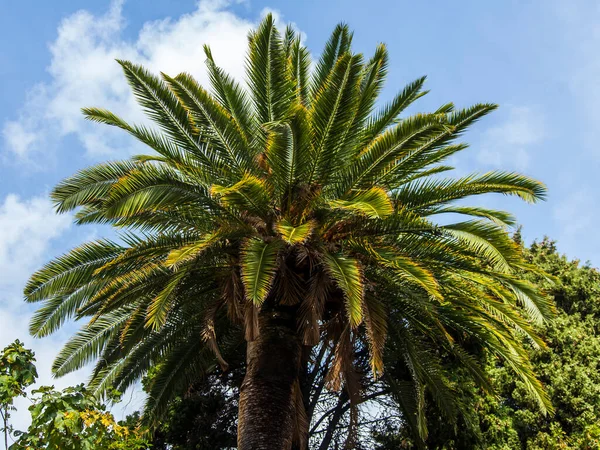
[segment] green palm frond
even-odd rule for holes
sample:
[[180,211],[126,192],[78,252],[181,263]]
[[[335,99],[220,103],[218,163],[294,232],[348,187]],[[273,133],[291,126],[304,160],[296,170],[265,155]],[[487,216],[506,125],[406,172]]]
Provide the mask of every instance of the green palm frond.
[[252,128],[252,119],[249,106],[250,102],[244,89],[229,75],[216,65],[209,47],[205,45],[204,48],[207,59],[206,61],[209,75],[215,96],[222,106],[232,117],[239,128],[246,142],[251,142]]
[[81,170],[73,176],[66,179],[59,183],[52,191],[51,196],[55,204],[57,211],[63,213],[85,205],[93,204],[104,199],[107,195],[112,185],[122,177],[137,169],[138,165],[135,161],[116,161],[94,166]]
[[311,221],[302,224],[295,227],[288,221],[286,219],[282,219],[276,226],[277,231],[280,233],[282,240],[292,245],[296,244],[301,243],[307,240],[314,231],[315,223]]
[[56,376],[60,376],[81,368],[101,355],[107,343],[118,334],[125,322],[129,317],[130,309],[123,309],[108,314],[98,320],[93,324],[83,328],[72,337],[68,341],[58,354],[53,363],[52,367],[52,371]]
[[328,272],[339,288],[343,291],[346,302],[346,308],[349,321],[352,327],[356,327],[363,321],[363,309],[362,311],[364,292],[363,275],[358,261],[340,254],[324,253],[323,258],[323,262]]
[[118,255],[125,250],[122,246],[108,240],[98,240],[80,246],[48,263],[31,277],[26,286],[24,292],[26,301],[31,302],[41,301],[66,292],[72,292],[76,289],[90,282],[94,272],[112,258]]
[[247,69],[250,90],[254,103],[257,118],[260,124],[281,120],[285,117],[294,93],[293,84],[286,69],[286,60],[281,37],[275,26],[275,22],[272,14],[268,14],[257,29],[249,35],[249,51],[247,61]]
[[339,137],[345,135],[352,125],[352,121],[358,100],[358,89],[362,64],[362,56],[346,53],[340,57],[327,78],[323,86],[315,96],[309,110],[309,116],[312,124],[314,145],[310,171],[308,177],[309,182],[316,180],[325,182],[331,171],[336,168],[336,156],[343,143]]
[[30,334],[36,337],[45,337],[55,332],[68,320],[77,316],[78,311],[87,301],[92,296],[101,289],[101,282],[92,282],[63,295],[59,295],[49,298],[33,315],[30,322],[29,329]]
[[250,211],[257,214],[262,215],[266,213],[270,210],[270,204],[268,186],[264,180],[250,175],[245,175],[240,181],[231,186],[222,186],[214,184],[211,188],[211,193],[219,199],[220,203],[226,207],[244,211]]
[[221,236],[217,234],[209,234],[204,236],[199,240],[176,249],[172,250],[168,255],[165,264],[172,269],[176,269],[183,264],[188,262],[194,259],[217,239]]
[[255,305],[260,306],[267,296],[276,271],[276,263],[281,241],[273,241],[268,243],[258,239],[251,239],[246,242],[242,251],[240,265],[241,265],[242,277],[246,293],[246,298]]
[[341,23],[336,26],[326,45],[315,70],[312,81],[312,86],[313,96],[320,91],[341,56],[349,51],[352,42],[353,34],[346,24]]
[[328,203],[335,209],[339,209],[353,211],[360,214],[364,214],[366,217],[382,219],[392,214],[394,210],[392,203],[386,191],[381,188],[374,187],[366,190],[359,190],[350,195],[347,200],[335,200]]
[[488,222],[475,220],[447,225],[444,228],[445,232],[456,238],[460,241],[461,245],[479,255],[488,263],[493,265],[494,269],[502,273],[508,273],[512,271],[512,263],[517,262],[521,259],[520,249],[516,243],[510,239],[504,230],[496,225]]
[[300,36],[296,37],[291,45],[289,56],[289,69],[291,74],[291,78],[294,84],[296,98],[300,104],[307,106],[310,100],[310,70],[311,62],[309,50],[301,44]]
[[[272,183],[279,194],[283,196],[282,201],[291,202],[291,192],[301,178],[309,165],[309,158],[311,153],[312,133],[306,110],[303,106],[297,106],[290,113],[290,119],[288,123],[269,124],[266,148],[266,158],[272,173]],[[282,205],[285,209],[289,209],[289,204]]]
[[160,329],[165,323],[169,312],[175,299],[175,291],[183,277],[188,276],[188,271],[184,269],[180,269],[172,275],[164,287],[152,301],[148,308],[146,318],[146,326],[150,327],[155,330]]
[[185,108],[177,99],[174,93],[170,91],[164,82],[140,66],[127,61],[117,60],[124,70],[127,79],[140,105],[152,120],[156,122],[167,135],[176,143],[209,163],[212,163],[210,156],[199,138],[198,131]]
[[430,210],[426,215],[429,216],[436,214],[446,214],[444,213],[460,214],[486,218],[498,225],[505,227],[513,226],[516,225],[516,220],[513,215],[504,211],[491,209],[487,208],[451,205],[452,206],[444,206]]
[[422,88],[427,77],[421,77],[406,86],[389,104],[385,106],[376,114],[372,117],[366,127],[365,134],[365,146],[369,145],[376,137],[386,130],[402,112],[416,100],[427,93],[427,91],[423,92]]
[[224,108],[213,99],[211,95],[198,84],[191,75],[183,73],[172,78],[165,74],[161,74],[171,90],[185,107],[194,123],[199,129],[203,139],[207,141],[213,154],[213,158],[219,166],[228,166],[232,172],[239,176],[251,168],[251,161],[252,155],[248,148],[249,144],[240,130]]
[[423,209],[446,204],[463,198],[490,193],[499,193],[507,195],[515,195],[531,203],[544,199],[546,194],[546,187],[541,183],[528,177],[514,173],[493,171],[482,175],[471,175],[458,179],[425,179],[404,185],[395,192],[394,196],[396,201],[405,207],[413,209]]
[[363,152],[356,163],[350,166],[342,180],[343,192],[354,189],[372,185],[375,180],[383,176],[395,164],[397,160],[415,150],[443,130],[445,126],[443,117],[435,115],[416,115],[405,120],[379,136]]

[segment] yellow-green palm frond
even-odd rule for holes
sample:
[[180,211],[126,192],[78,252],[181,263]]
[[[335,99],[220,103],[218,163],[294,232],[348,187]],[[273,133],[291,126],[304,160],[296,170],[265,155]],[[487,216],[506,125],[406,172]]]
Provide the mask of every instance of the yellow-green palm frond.
[[323,258],[323,262],[328,272],[339,288],[343,291],[346,303],[346,309],[349,321],[352,327],[356,327],[363,321],[363,310],[364,284],[362,271],[359,262],[354,259],[340,254],[324,253]]
[[240,262],[242,275],[242,279],[245,288],[247,300],[258,306],[262,304],[269,293],[270,288],[275,275],[277,258],[281,245],[281,241],[273,241],[268,243],[258,239],[250,239],[244,244]]
[[284,219],[277,223],[276,228],[279,233],[280,233],[282,240],[292,245],[302,243],[307,240],[314,231],[315,223],[311,221],[306,222],[297,226],[293,226],[288,220]]

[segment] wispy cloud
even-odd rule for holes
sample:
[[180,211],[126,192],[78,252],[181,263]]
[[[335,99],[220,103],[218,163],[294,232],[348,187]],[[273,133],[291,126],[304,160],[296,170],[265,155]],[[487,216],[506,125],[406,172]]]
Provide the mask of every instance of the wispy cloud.
[[237,16],[227,9],[228,1],[200,1],[195,11],[175,19],[170,18],[145,23],[134,41],[124,38],[125,21],[122,15],[122,1],[114,1],[107,13],[97,16],[83,10],[64,19],[58,29],[58,36],[50,46],[51,62],[48,70],[52,81],[33,87],[25,104],[16,119],[8,121],[2,126],[5,146],[12,155],[22,160],[47,153],[63,136],[74,134],[90,155],[98,157],[131,151],[132,142],[122,132],[88,123],[81,117],[80,108],[84,106],[98,106],[110,109],[128,120],[139,121],[145,120],[140,109],[135,103],[116,59],[124,59],[143,64],[155,73],[162,71],[173,75],[184,71],[193,74],[203,85],[208,83],[204,62],[203,44],[210,44],[217,63],[240,80],[244,72],[244,57],[247,41],[247,34],[254,24]]
[[546,136],[546,128],[541,113],[532,107],[522,106],[511,106],[503,122],[484,131],[480,145],[480,149],[476,156],[479,163],[497,168],[508,168],[523,171],[527,169],[531,160],[530,149],[543,141]]
[[[55,335],[43,340],[35,340],[29,337],[28,328],[30,309],[22,300],[22,289],[29,275],[45,261],[51,244],[69,229],[71,218],[67,216],[59,216],[54,213],[52,206],[47,199],[40,197],[24,200],[12,194],[0,199],[0,350],[17,337],[35,351],[41,384],[55,384],[51,377],[50,367],[57,350],[65,340],[65,336]],[[13,416],[13,425],[20,430],[28,424],[29,413],[26,402],[20,402],[18,411]],[[63,387],[76,381],[74,377],[67,377],[58,383]]]

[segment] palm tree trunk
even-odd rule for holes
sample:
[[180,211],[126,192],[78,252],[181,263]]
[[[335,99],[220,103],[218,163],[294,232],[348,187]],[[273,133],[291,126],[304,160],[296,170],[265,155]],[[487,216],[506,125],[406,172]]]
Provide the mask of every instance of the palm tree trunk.
[[296,414],[298,386],[302,355],[302,342],[296,330],[295,315],[279,309],[270,309],[259,314],[259,335],[255,340],[247,343],[247,365],[246,374],[240,390],[238,425],[238,450],[291,450],[293,443],[297,420]]

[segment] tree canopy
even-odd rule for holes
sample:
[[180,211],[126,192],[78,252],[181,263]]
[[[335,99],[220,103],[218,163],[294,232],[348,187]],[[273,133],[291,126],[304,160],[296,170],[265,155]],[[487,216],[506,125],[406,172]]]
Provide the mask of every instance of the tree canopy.
[[[548,344],[543,350],[528,346],[534,370],[546,387],[555,411],[554,415],[544,415],[536,406],[534,400],[521,382],[513,377],[506,366],[497,360],[481,355],[481,361],[494,384],[497,397],[480,391],[456,362],[447,361],[447,369],[454,373],[453,380],[456,389],[468,408],[469,414],[460,418],[458,427],[442,419],[435,405],[431,405],[427,414],[431,432],[428,444],[430,448],[443,449],[479,448],[484,449],[593,449],[600,448],[600,314],[600,271],[577,260],[570,260],[558,252],[554,242],[547,238],[533,244],[526,252],[529,261],[557,278],[557,284],[549,284],[543,279],[533,277],[532,281],[549,291],[556,304],[559,312],[554,320],[539,326],[539,333]],[[400,448],[411,445],[411,430],[405,427],[399,433],[389,428],[380,437],[382,448]]]
[[[440,175],[453,169],[445,162],[468,145],[457,141],[468,127],[497,107],[486,103],[459,109],[449,102],[429,113],[403,114],[423,94],[424,77],[406,85],[387,105],[375,107],[387,73],[388,55],[383,44],[368,58],[352,51],[352,32],[343,24],[336,27],[312,70],[311,56],[292,26],[280,33],[271,14],[249,35],[246,87],[220,69],[209,48],[205,49],[212,90],[204,89],[190,74],[156,76],[133,62],[119,61],[136,98],[154,125],[133,125],[107,110],[94,107],[83,109],[87,119],[124,130],[147,146],[149,153],[86,168],[60,183],[51,193],[59,213],[74,211],[76,224],[109,224],[123,232],[117,241],[102,239],[85,244],[52,261],[33,275],[24,290],[27,302],[43,302],[31,322],[30,333],[43,338],[73,318],[86,322],[57,355],[52,369],[58,377],[95,361],[89,389],[99,397],[114,389],[124,391],[154,367],[143,419],[157,425],[174,396],[201,378],[230,369],[227,357],[246,347],[245,375],[239,398],[238,445],[243,448],[306,446],[313,419],[309,379],[319,377],[324,389],[349,402],[346,446],[355,443],[360,404],[373,395],[365,386],[383,386],[402,405],[404,417],[423,439],[428,435],[423,405],[428,395],[451,420],[458,411],[440,355],[450,352],[482,387],[492,387],[468,348],[473,341],[507,365],[542,411],[552,410],[549,399],[532,369],[524,344],[545,348],[531,323],[540,324],[554,313],[552,304],[525,275],[547,276],[524,258],[521,248],[510,239],[507,230],[516,220],[507,212],[467,205],[464,201],[480,194],[499,193],[532,202],[545,198],[545,185],[521,174],[499,171],[454,178]],[[332,437],[324,430],[324,446]]]

